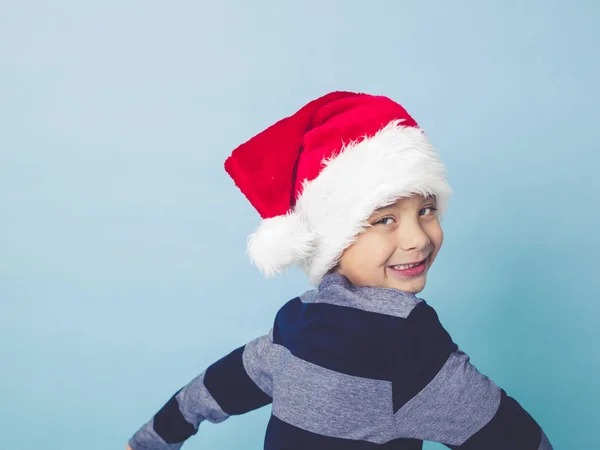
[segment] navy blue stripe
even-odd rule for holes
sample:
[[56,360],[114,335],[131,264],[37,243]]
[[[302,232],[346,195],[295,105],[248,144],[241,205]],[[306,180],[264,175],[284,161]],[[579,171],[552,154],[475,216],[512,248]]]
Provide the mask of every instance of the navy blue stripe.
[[391,350],[395,345],[390,340],[394,335],[394,329],[398,328],[405,319],[361,310],[354,308],[322,303],[303,303],[298,297],[286,303],[279,311],[275,319],[272,341],[285,347],[296,357],[328,369],[354,376],[391,381],[393,376],[391,360]]
[[471,450],[485,449],[490,450],[537,450],[541,442],[542,432],[540,427],[526,410],[513,398],[507,395],[505,391],[501,388],[501,401],[498,410],[493,418],[480,430],[460,446],[447,446],[452,449]]
[[423,440],[405,438],[393,440],[384,444],[376,444],[371,442],[337,438],[330,437],[317,434],[295,427],[279,419],[272,414],[267,428],[265,437],[264,450],[320,450],[318,449],[334,450],[422,450],[423,446]]
[[248,375],[243,365],[242,357],[245,346],[241,346],[207,368],[204,378],[204,385],[225,413],[232,415],[243,414],[266,405],[272,402],[272,398],[262,391],[252,380]]
[[393,346],[395,365],[393,383],[393,408],[395,412],[431,382],[446,362],[449,357],[458,348],[440,322],[436,311],[423,300],[410,312],[402,327],[398,328]]
[[155,415],[153,422],[153,430],[167,443],[179,443],[184,441],[196,433],[197,431],[192,424],[186,421],[180,410],[178,402],[175,396],[182,390],[177,391]]

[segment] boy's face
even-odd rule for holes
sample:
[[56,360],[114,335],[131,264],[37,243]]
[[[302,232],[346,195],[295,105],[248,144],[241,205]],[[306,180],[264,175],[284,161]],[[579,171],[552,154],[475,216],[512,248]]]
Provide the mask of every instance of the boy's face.
[[[416,294],[424,289],[426,281],[426,275],[443,243],[443,232],[438,219],[435,197],[425,197],[420,194],[412,197],[400,199],[391,205],[376,211],[368,220],[370,226],[357,236],[355,242],[344,251],[335,271],[347,277],[353,285],[392,288]],[[414,269],[404,270],[392,267],[425,260],[424,264]]]

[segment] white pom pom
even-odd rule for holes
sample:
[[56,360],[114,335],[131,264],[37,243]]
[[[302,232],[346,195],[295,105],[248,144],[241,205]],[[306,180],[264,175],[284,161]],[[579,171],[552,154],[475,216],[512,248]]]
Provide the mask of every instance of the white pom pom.
[[307,223],[299,214],[293,213],[282,216],[278,216],[263,220],[257,230],[248,237],[247,255],[265,276],[270,277],[281,272],[292,264],[299,264],[307,260],[312,253],[314,242],[314,234]]

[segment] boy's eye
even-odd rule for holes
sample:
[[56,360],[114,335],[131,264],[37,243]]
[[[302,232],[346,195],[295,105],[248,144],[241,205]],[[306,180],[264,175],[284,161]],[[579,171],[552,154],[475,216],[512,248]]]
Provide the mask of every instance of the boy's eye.
[[390,223],[386,222],[388,220],[394,221],[392,220],[395,220],[391,217],[385,217],[375,222],[375,224],[379,224],[386,225]]
[[432,213],[436,211],[438,211],[436,210],[438,209],[433,206],[429,206],[424,208],[420,211],[423,211],[428,209],[432,210]]
[[[383,225],[387,225],[392,223],[396,220],[392,217],[384,217],[374,222],[374,225],[380,224]],[[438,209],[433,206],[429,206],[424,208],[419,212],[427,211],[425,210],[431,210],[433,214]],[[423,215],[425,214],[421,214],[419,215]]]

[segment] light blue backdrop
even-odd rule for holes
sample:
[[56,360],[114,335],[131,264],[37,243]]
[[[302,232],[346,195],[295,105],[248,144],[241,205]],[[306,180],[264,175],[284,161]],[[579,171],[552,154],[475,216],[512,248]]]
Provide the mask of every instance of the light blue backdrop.
[[[244,256],[246,237],[259,224],[259,217],[234,186],[221,166],[232,149],[255,133],[329,90],[346,89],[386,94],[405,105],[430,136],[446,164],[455,193],[444,226],[447,239],[421,296],[435,306],[445,327],[478,368],[518,400],[544,428],[557,449],[586,450],[598,447],[600,354],[599,197],[599,2],[590,1],[296,1],[173,1],[3,2],[0,20],[0,447],[13,450],[123,449],[127,440],[179,387],[230,350],[269,330],[274,314],[284,301],[310,287],[298,269],[273,280],[264,279]],[[261,449],[269,409],[265,408],[217,425],[207,424],[185,447],[189,449]],[[446,448],[427,442],[425,449]]]

